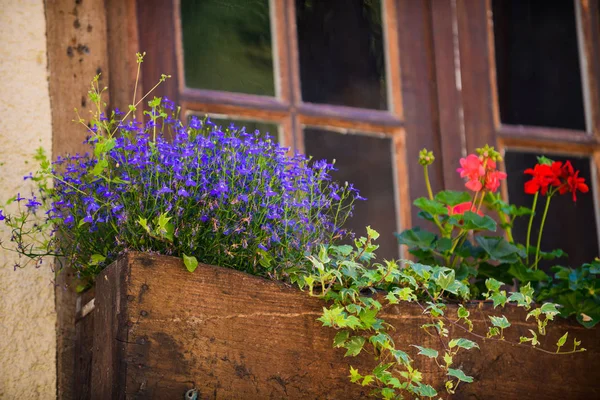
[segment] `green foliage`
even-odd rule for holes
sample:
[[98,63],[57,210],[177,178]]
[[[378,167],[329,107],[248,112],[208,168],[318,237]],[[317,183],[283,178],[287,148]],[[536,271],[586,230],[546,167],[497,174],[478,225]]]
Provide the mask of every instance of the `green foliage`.
[[538,298],[541,300],[551,299],[561,305],[560,311],[560,315],[564,317],[574,315],[581,324],[588,328],[595,326],[600,320],[600,259],[596,259],[592,262],[574,269],[557,266],[553,267],[554,279],[542,289]]
[[[512,326],[506,315],[489,315],[490,330],[481,332],[475,331],[469,310],[461,303],[458,308],[448,307],[447,300],[465,302],[473,295],[465,282],[457,279],[455,270],[447,267],[423,264],[405,260],[376,262],[374,241],[378,233],[367,227],[367,236],[355,240],[355,248],[348,246],[322,246],[308,257],[314,269],[297,282],[300,288],[328,302],[318,320],[325,326],[337,330],[332,347],[343,349],[346,357],[354,357],[365,352],[374,355],[378,363],[371,371],[362,371],[350,366],[350,381],[371,390],[371,394],[384,399],[396,399],[410,397],[437,397],[439,392],[425,381],[427,377],[419,368],[420,359],[432,359],[448,378],[444,386],[447,393],[453,394],[460,384],[472,383],[474,379],[455,365],[454,359],[460,352],[477,350],[484,339],[506,341],[503,333]],[[398,348],[394,340],[394,331],[381,315],[382,309],[402,302],[413,303],[421,308],[428,321],[420,327],[429,334],[438,338],[425,346],[421,343],[415,343],[406,348]],[[486,290],[482,296],[493,300],[496,308],[511,304],[531,309],[533,302],[533,290],[530,285],[525,285],[517,292],[506,294],[504,283],[489,277],[484,284]],[[538,332],[532,331],[532,337],[522,337],[519,344],[538,348],[537,333],[544,335],[546,324],[559,312],[555,304],[547,303],[529,312],[538,322]],[[438,238],[419,238],[421,230],[403,234],[421,247],[430,246]],[[576,348],[565,352],[560,349],[565,340],[558,342],[556,351],[562,354],[583,350]],[[450,327],[453,333],[461,333],[470,337],[452,337]],[[457,201],[449,196],[444,201]]]
[[[438,228],[434,233],[417,226],[396,234],[399,244],[407,247],[410,254],[421,264],[442,266],[454,270],[453,277],[469,289],[473,298],[483,298],[493,302],[494,307],[502,307],[508,302],[515,302],[519,305],[529,304],[532,298],[538,301],[550,300],[560,305],[559,314],[564,317],[574,315],[583,326],[592,327],[600,321],[600,259],[574,269],[560,266],[553,267],[554,278],[538,267],[540,260],[558,260],[568,255],[560,249],[542,251],[539,247],[541,232],[538,236],[538,245],[516,243],[511,232],[516,219],[525,217],[531,220],[535,216],[530,208],[508,204],[501,199],[500,195],[484,188],[473,194],[461,191],[441,191],[435,194],[431,189],[427,169],[434,159],[433,154],[424,149],[420,154],[419,162],[423,165],[428,196],[416,199],[413,204],[420,210],[419,216]],[[521,291],[510,294],[498,288],[485,296],[487,278],[492,278],[497,282],[516,283],[522,287],[527,287],[528,294]],[[451,277],[445,273],[437,283],[443,285],[446,292],[457,295],[465,288],[448,286]],[[486,147],[478,149],[479,159],[484,156],[499,162],[502,158],[493,148]],[[539,164],[552,165],[551,160],[541,156]],[[501,335],[500,327],[495,327],[490,333]],[[388,298],[394,302],[396,297],[393,292]],[[423,161],[425,156],[429,157],[427,162]]]

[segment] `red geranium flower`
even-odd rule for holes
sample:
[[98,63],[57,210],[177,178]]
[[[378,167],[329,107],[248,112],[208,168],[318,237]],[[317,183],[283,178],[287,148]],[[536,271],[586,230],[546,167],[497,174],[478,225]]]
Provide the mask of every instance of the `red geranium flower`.
[[485,179],[485,187],[493,193],[496,192],[500,185],[500,181],[504,179],[506,179],[507,175],[506,173],[499,171],[491,171],[493,172],[488,172]]
[[476,155],[472,154],[465,158],[461,158],[460,161],[461,168],[456,169],[458,173],[459,171],[461,177],[467,177],[468,181],[465,185],[470,190],[477,192],[482,189],[483,185],[480,180],[485,174],[485,169],[481,160]]
[[568,189],[572,194],[573,201],[576,202],[576,193],[578,190],[583,193],[587,193],[589,191],[589,187],[585,183],[585,178],[579,178],[578,175],[580,171],[575,171],[573,175],[567,178],[567,185],[566,185]]
[[544,164],[536,164],[534,168],[526,169],[523,173],[533,176],[531,180],[527,181],[524,186],[525,193],[530,194],[534,194],[541,190],[541,195],[546,195],[549,186],[557,181],[560,185],[560,182],[552,167],[548,165]]
[[463,202],[465,203],[461,203],[454,206],[447,206],[448,210],[448,214],[449,216],[458,215],[463,215],[466,211],[470,211],[475,212],[481,216],[484,214],[480,211],[476,211],[476,209],[472,204],[472,202]]

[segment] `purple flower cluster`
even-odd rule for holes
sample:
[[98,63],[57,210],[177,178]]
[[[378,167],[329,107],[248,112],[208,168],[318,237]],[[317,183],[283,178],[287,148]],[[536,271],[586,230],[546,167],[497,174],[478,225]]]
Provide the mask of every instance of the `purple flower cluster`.
[[[329,173],[334,167],[325,161],[313,161],[300,154],[288,156],[288,150],[258,132],[250,133],[232,126],[223,130],[210,121],[192,117],[186,126],[170,112],[175,108],[166,98],[161,107],[153,110],[148,123],[134,120],[126,122],[113,121],[119,134],[114,136],[96,134],[88,140],[91,150],[90,155],[59,158],[53,164],[53,174],[56,178],[48,215],[62,233],[60,254],[71,254],[75,265],[83,275],[92,277],[125,250],[153,251],[169,255],[195,255],[200,262],[222,265],[259,274],[281,277],[286,275],[288,270],[306,265],[305,255],[317,245],[336,242],[348,234],[342,226],[352,210],[354,199],[361,199],[353,185],[332,183]],[[100,254],[105,262],[90,264],[90,256]],[[35,210],[41,204],[33,197],[26,206]],[[172,229],[172,235],[160,234],[161,230]]]

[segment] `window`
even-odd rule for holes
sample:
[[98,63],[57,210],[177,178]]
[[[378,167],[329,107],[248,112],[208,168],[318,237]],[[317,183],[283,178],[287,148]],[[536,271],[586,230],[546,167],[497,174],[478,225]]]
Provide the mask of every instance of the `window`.
[[[151,85],[161,73],[170,73],[174,76],[160,92],[181,104],[185,113],[207,114],[225,124],[235,121],[271,131],[284,147],[337,161],[340,168],[338,179],[354,182],[363,196],[379,206],[358,205],[352,228],[360,234],[368,222],[382,234],[380,256],[390,258],[399,255],[391,232],[422,224],[410,200],[426,195],[421,169],[414,161],[418,151],[424,147],[435,151],[437,160],[431,169],[432,186],[437,190],[463,188],[463,182],[455,172],[459,158],[487,143],[496,145],[506,156],[506,167],[512,177],[503,189],[504,196],[521,203],[522,169],[531,153],[575,159],[585,165],[592,203],[584,205],[594,210],[594,222],[568,233],[573,238],[598,239],[597,171],[600,164],[600,17],[598,2],[523,0],[481,0],[419,2],[412,0],[148,0],[137,3],[139,47],[150,53],[144,64],[143,86]],[[567,225],[553,228],[548,237],[563,234]],[[585,206],[578,202],[577,212]]]
[[[338,167],[336,179],[353,183],[369,201],[365,203],[357,202],[354,216],[348,226],[359,235],[364,234],[366,224],[381,232],[379,257],[396,258],[400,255],[394,234],[407,224],[410,205],[406,192],[398,190],[400,184],[405,185],[404,138],[396,14],[397,2],[386,0],[333,0],[324,2],[313,0],[178,0],[158,11],[140,2],[138,9],[141,31],[145,24],[159,24],[162,28],[161,43],[174,43],[173,58],[165,54],[162,60],[146,59],[144,67],[152,71],[176,69],[177,73],[163,93],[177,101],[185,114],[208,114],[216,122],[227,125],[232,121],[252,129],[270,130],[283,146],[312,155],[317,159],[335,159]],[[148,36],[140,35],[141,42]]]
[[[492,84],[496,86],[496,136],[505,153],[506,168],[509,176],[505,193],[514,204],[531,206],[532,196],[524,194],[523,185],[526,179],[522,170],[532,167],[537,161],[535,155],[543,155],[556,160],[570,160],[581,173],[590,187],[590,193],[579,196],[575,204],[567,196],[553,198],[541,248],[547,250],[560,247],[569,254],[569,259],[558,262],[574,266],[590,261],[599,254],[598,235],[598,176],[597,172],[600,153],[598,138],[597,78],[594,74],[597,67],[596,53],[592,43],[599,38],[597,2],[590,7],[582,7],[580,1],[494,0],[492,4],[492,31],[495,56],[491,63],[495,65],[496,79]],[[527,221],[515,225],[515,237],[524,242]],[[543,204],[538,204],[537,213],[542,214]],[[534,232],[540,228],[534,224]]]

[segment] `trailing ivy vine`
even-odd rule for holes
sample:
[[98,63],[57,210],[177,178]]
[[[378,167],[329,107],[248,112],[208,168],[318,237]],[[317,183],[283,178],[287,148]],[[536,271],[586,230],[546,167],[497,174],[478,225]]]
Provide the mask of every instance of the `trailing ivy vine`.
[[[472,383],[474,379],[454,363],[455,357],[461,352],[477,350],[485,342],[505,342],[510,345],[531,347],[542,352],[556,354],[568,354],[585,351],[578,339],[573,339],[572,347],[566,348],[568,332],[556,342],[556,349],[550,350],[539,347],[538,335],[545,335],[547,323],[555,318],[559,311],[554,303],[546,303],[539,306],[533,306],[533,290],[528,283],[517,292],[507,293],[502,282],[490,278],[485,281],[487,291],[482,295],[491,301],[494,308],[503,308],[510,303],[530,311],[526,317],[537,320],[537,330],[530,330],[531,336],[521,337],[519,342],[509,342],[504,333],[511,328],[511,321],[499,311],[489,316],[489,326],[486,332],[475,332],[470,313],[464,303],[470,299],[470,288],[465,282],[457,280],[453,268],[425,265],[407,260],[376,262],[374,252],[378,247],[374,242],[380,234],[367,227],[367,236],[356,240],[355,245],[321,246],[317,254],[309,257],[315,271],[310,274],[293,276],[292,280],[309,293],[326,301],[322,316],[318,319],[324,326],[337,330],[332,346],[345,350],[345,356],[355,357],[364,352],[372,354],[378,363],[371,371],[350,367],[349,377],[352,382],[371,389],[371,394],[384,399],[398,399],[408,397],[432,398],[439,395],[433,385],[427,383],[427,375],[419,370],[414,358],[425,357],[433,360],[446,376],[444,388],[451,395],[463,384]],[[418,342],[402,349],[395,344],[393,326],[385,320],[382,310],[403,302],[415,304],[430,321],[420,328],[439,339],[437,348],[424,347]],[[455,313],[448,302],[459,303]],[[451,335],[450,331],[461,333],[457,336]]]

